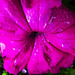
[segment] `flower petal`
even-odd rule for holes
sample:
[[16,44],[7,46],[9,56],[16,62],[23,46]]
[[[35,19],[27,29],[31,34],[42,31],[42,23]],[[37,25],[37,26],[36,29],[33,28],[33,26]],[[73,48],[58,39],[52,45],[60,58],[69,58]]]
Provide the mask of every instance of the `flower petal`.
[[[26,19],[24,14],[20,2],[17,0],[14,1],[13,0],[9,0],[7,1],[7,0],[2,0],[2,1],[0,1],[0,15],[2,18],[9,17],[10,16],[13,19],[13,21],[15,21],[23,29],[29,32],[32,30],[30,28],[27,22],[26,22]],[[8,15],[5,15],[6,13],[8,13]],[[8,16],[8,15],[10,15]],[[5,13],[4,13],[5,12]],[[28,31],[29,30],[29,31]]]
[[30,26],[33,31],[38,31],[39,19],[38,21],[39,17],[38,19],[39,15],[39,11],[38,4],[38,0],[21,0],[21,2],[24,12],[26,16],[26,18]]
[[40,7],[39,10],[40,8],[39,13],[39,31],[42,32],[43,32],[43,31],[47,25],[47,23],[50,17],[52,12],[52,8],[57,7],[58,8],[61,4],[61,0],[40,0],[40,4],[39,2]]
[[[22,38],[21,39],[22,34],[19,35],[19,33],[17,36],[13,35],[11,39],[9,36],[10,35],[11,36],[9,33],[8,35],[5,31],[4,35],[5,33],[6,37],[4,36],[5,35],[1,36],[0,40],[2,43],[1,47],[4,47],[1,49],[2,53],[1,52],[2,56],[3,58],[4,56],[4,67],[6,71],[10,73],[15,74],[19,73],[27,64],[31,55],[33,48],[34,42],[34,38],[33,38],[30,36],[24,36],[24,34]],[[4,46],[4,44],[5,45],[5,49]]]
[[[37,36],[39,37],[36,37],[36,39],[33,51],[30,59],[27,67],[28,69],[29,74],[37,74],[48,73],[50,71],[52,73],[58,73],[60,70],[60,68],[67,68],[71,66],[74,60],[74,56],[71,55],[67,53],[61,51],[55,47],[44,38],[44,37],[43,35],[41,39],[41,36]],[[68,61],[70,62],[65,62]]]
[[52,73],[56,73],[60,72],[60,69],[63,68],[68,68],[72,65],[74,60],[74,56],[73,56],[69,54],[65,54],[63,60],[62,58],[61,63],[60,61],[58,65],[57,63],[57,66],[51,68],[50,71]]
[[73,26],[68,29],[60,33],[54,34],[50,34],[44,36],[49,40],[49,42],[59,49],[63,51],[71,54],[75,56],[75,26]]
[[31,55],[32,49],[32,45],[30,48],[29,47],[27,52],[25,51],[26,49],[25,47],[22,51],[21,49],[21,52],[16,55],[16,57],[11,60],[11,59],[6,57],[5,59],[4,57],[4,67],[6,71],[10,73],[15,74],[19,73],[27,64]]
[[38,29],[41,33],[45,27],[46,24],[45,23],[49,20],[47,19],[51,12],[51,8],[55,7],[55,6],[59,7],[61,4],[61,0],[21,0],[21,3],[25,14],[28,22],[29,22],[29,24],[33,31],[38,31]]
[[[21,48],[22,45],[21,44],[23,44],[25,41],[28,41],[29,39],[28,37],[31,34],[22,29],[20,26],[18,26],[10,17],[7,18],[7,17],[5,19],[3,17],[1,18],[1,28],[0,28],[0,43],[4,44],[6,46],[6,49],[2,50],[3,52],[1,53],[2,54],[2,57],[7,56],[12,59],[13,57],[15,57],[16,54],[17,54],[19,51],[18,51]],[[2,18],[4,19],[3,21]],[[4,21],[4,20],[6,20]],[[21,46],[20,45],[21,45]]]
[[74,13],[69,10],[63,5],[62,5],[58,8],[56,8],[56,7],[52,9],[52,12],[50,16],[49,15],[49,19],[46,26],[44,32],[46,33],[50,33],[48,34],[53,33],[59,33],[65,30],[74,24],[75,24],[75,16],[74,18],[75,14],[75,13]]
[[47,62],[45,60],[43,56],[42,45],[44,45],[40,43],[42,43],[41,40],[42,42],[41,38],[42,40],[41,36],[37,36],[36,38],[34,47],[31,57],[27,66],[29,74],[37,74],[48,73],[48,71],[49,67]]
[[[44,38],[46,37],[42,36],[43,38],[43,40],[46,45],[42,47],[44,48],[43,49],[45,53],[44,57],[45,56],[47,56],[45,59],[47,60],[48,57],[50,59],[50,62],[48,62],[50,67],[50,69],[49,69],[51,73],[58,73],[59,72],[61,68],[68,68],[72,65],[74,60],[74,56],[65,52],[62,51],[58,49],[54,46],[46,39]],[[45,47],[46,47],[46,48],[45,49]],[[68,61],[68,62],[67,63],[67,61]]]
[[52,19],[45,29],[45,34],[44,34],[47,40],[56,47],[61,50],[65,52],[70,53],[75,56],[75,19],[74,15],[75,17],[74,13],[73,13],[63,6],[59,7],[58,9],[56,8],[53,9],[53,13],[52,14],[53,18]]

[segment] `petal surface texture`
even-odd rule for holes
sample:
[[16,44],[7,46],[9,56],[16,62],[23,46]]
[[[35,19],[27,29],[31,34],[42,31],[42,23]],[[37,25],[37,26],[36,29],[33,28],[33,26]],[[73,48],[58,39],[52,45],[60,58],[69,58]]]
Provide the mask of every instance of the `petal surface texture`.
[[68,68],[72,65],[74,60],[75,60],[75,13],[66,8],[63,4],[62,6],[61,0],[4,0],[0,1],[0,48],[1,54],[4,60],[4,69],[8,72],[12,74],[17,74],[21,71],[26,67],[27,67],[29,75],[37,74],[41,74],[50,72],[52,73],[56,73],[60,72],[60,69],[63,68]]

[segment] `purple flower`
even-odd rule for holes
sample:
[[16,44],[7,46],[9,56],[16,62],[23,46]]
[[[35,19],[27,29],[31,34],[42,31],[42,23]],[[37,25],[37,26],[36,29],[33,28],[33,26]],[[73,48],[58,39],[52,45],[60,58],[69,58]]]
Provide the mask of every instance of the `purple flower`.
[[30,74],[39,74],[51,72],[52,73],[58,73],[60,70],[60,68],[66,68],[70,67],[73,63],[75,55],[75,13],[74,13],[69,10],[63,5],[61,4],[61,0],[0,0],[0,44],[1,54],[4,60],[4,67],[6,71],[13,74],[17,74],[24,69],[25,66],[27,66],[28,72]]

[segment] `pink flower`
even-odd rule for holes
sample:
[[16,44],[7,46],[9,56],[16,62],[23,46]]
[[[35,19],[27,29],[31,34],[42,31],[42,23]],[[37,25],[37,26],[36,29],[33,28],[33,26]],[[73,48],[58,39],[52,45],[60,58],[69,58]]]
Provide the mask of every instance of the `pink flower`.
[[26,65],[27,67],[29,75],[30,74],[39,74],[51,72],[52,73],[58,73],[60,70],[60,68],[66,68],[70,67],[73,63],[75,55],[75,13],[74,13],[69,10],[63,5],[61,4],[61,0],[0,0],[0,44],[1,54],[4,59],[4,66],[5,70],[9,72],[9,73],[16,74],[23,70]]

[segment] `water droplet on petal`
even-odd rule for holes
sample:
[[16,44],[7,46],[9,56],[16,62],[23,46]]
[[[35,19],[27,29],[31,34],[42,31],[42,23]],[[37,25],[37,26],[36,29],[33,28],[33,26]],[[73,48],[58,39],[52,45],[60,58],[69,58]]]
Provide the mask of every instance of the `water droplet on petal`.
[[65,21],[66,24],[70,24],[70,21]]
[[5,44],[1,43],[0,44],[1,51],[3,54],[4,49],[6,48]]
[[14,63],[15,67],[17,64],[17,60],[15,60]]
[[36,53],[33,54],[36,56]]
[[44,28],[47,26],[47,23],[45,23]]
[[23,73],[27,73],[27,70],[25,69],[22,70]]
[[29,15],[27,18],[28,22],[30,22],[31,18]]
[[63,43],[62,46],[63,47],[64,47]]
[[64,30],[61,28],[60,28],[56,31],[61,32]]
[[15,48],[12,49],[15,50]]
[[46,38],[47,42],[49,42],[48,38],[47,40]]
[[38,50],[35,51],[38,52]]
[[65,42],[62,44],[61,43],[62,48],[67,48],[67,50],[70,46],[69,43]]

